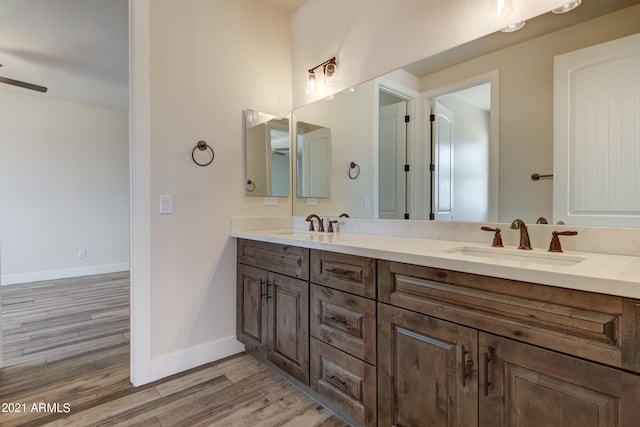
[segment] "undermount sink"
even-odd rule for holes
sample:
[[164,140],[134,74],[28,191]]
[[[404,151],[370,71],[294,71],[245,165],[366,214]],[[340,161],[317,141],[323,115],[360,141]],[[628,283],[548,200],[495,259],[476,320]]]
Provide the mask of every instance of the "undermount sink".
[[555,253],[506,249],[504,248],[464,246],[444,250],[443,252],[454,254],[458,254],[471,257],[482,258],[499,262],[502,261],[509,261],[523,263],[528,263],[569,267],[578,264],[585,259],[581,257]]

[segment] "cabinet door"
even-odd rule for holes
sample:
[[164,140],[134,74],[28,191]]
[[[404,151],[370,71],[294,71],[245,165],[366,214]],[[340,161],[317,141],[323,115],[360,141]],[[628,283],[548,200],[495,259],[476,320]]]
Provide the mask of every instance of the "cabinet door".
[[640,376],[576,358],[481,332],[479,342],[482,364],[480,371],[480,397],[479,406],[480,426],[529,427],[553,426],[574,427],[619,427],[637,425],[640,418]]
[[309,386],[309,283],[301,280],[269,272],[268,307],[268,317],[269,353],[268,357],[271,362],[303,383]]
[[267,334],[267,300],[266,296],[267,284],[267,272],[261,269],[241,264],[237,264],[237,301],[236,322],[237,336],[238,340],[245,344],[248,351],[257,352],[266,352],[268,335]]
[[378,419],[381,426],[469,427],[477,425],[477,411],[478,386],[475,363],[477,359],[477,331],[448,322],[378,303]]

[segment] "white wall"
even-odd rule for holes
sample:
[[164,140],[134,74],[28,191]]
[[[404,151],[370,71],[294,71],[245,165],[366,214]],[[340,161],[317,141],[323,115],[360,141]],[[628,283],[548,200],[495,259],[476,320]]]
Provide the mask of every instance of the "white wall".
[[[135,385],[141,384],[243,350],[235,337],[235,241],[229,237],[231,216],[291,215],[291,198],[279,198],[279,206],[265,206],[263,198],[244,197],[242,110],[247,108],[287,116],[291,108],[291,44],[289,15],[255,0],[189,0],[177,2],[170,0],[134,0],[134,58],[134,172],[134,303],[136,314],[133,325]],[[208,167],[198,167],[191,161],[191,152],[197,141],[203,139],[215,149],[215,160]],[[173,194],[174,215],[159,215],[157,208],[159,194]]]
[[321,86],[311,95],[305,95],[307,70],[333,56],[337,56],[339,84],[334,92],[340,91],[426,57],[495,31],[511,23],[541,14],[563,4],[567,0],[513,0],[514,9],[512,15],[497,19],[489,14],[490,0],[405,0],[401,2],[385,0],[311,0],[293,14],[293,106],[298,107],[331,94]]
[[[98,107],[50,99],[9,91],[0,93],[0,207],[2,285],[125,270],[129,269],[129,197],[128,118],[125,110]],[[79,260],[78,253],[80,249],[86,250],[86,258]]]

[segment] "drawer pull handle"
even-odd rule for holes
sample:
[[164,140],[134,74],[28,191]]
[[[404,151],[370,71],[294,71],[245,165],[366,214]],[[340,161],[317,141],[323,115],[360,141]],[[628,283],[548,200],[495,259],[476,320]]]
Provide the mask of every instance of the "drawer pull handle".
[[334,375],[330,376],[329,379],[331,379],[333,383],[340,386],[345,389],[347,388],[347,383],[343,381],[342,381]]
[[494,354],[495,354],[495,349],[493,346],[489,346],[488,351],[484,353],[484,396],[488,398],[489,390],[489,386],[492,384],[489,380],[489,362],[491,362]]
[[344,320],[338,319],[335,317],[331,317],[330,320],[335,323],[339,324],[343,326],[347,326],[349,324]]
[[329,273],[331,273],[343,276],[347,276],[349,273],[349,271],[347,270],[335,268],[327,268],[325,271]]
[[469,352],[465,350],[465,346],[462,344],[462,355],[461,359],[462,363],[462,383],[463,387],[467,387],[466,386],[467,377],[470,377],[473,371],[474,363],[472,360],[467,360],[466,356]]

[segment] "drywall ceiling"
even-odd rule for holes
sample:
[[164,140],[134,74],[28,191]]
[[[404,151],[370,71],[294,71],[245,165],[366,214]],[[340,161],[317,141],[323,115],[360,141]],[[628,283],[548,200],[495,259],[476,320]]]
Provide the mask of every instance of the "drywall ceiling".
[[403,68],[407,71],[419,77],[447,68],[452,65],[457,64],[518,43],[589,20],[599,16],[603,15],[638,4],[640,0],[583,0],[581,5],[573,11],[559,15],[548,13],[527,21],[523,29],[513,33],[507,33],[497,32],[409,65]]
[[0,0],[0,65],[0,76],[28,82],[48,87],[48,93],[42,94],[0,83],[0,91],[12,91],[94,105],[118,108],[128,108],[128,0]]

